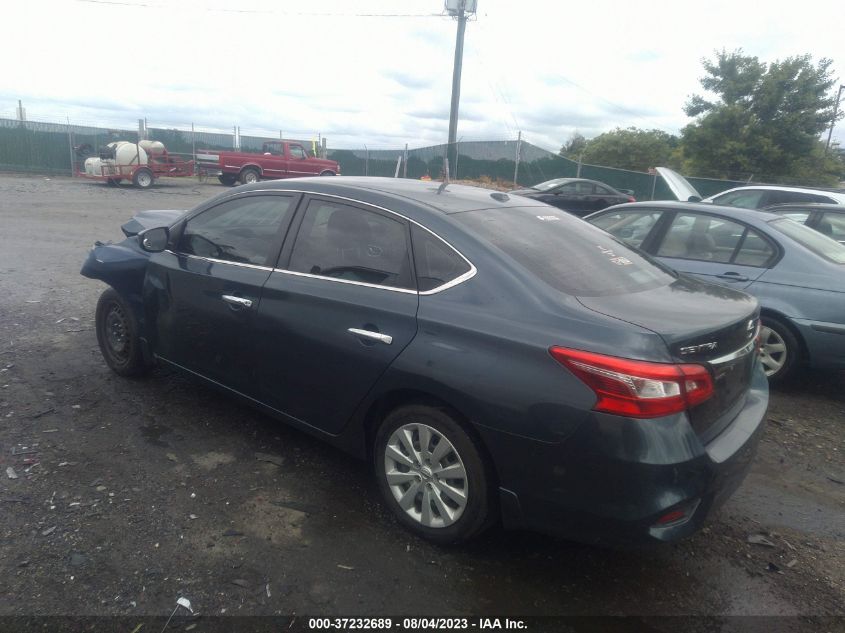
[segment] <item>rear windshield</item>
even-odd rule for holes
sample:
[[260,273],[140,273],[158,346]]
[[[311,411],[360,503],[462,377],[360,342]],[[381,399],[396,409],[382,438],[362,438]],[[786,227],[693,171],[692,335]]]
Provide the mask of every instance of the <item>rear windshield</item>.
[[670,284],[676,279],[669,270],[617,240],[609,234],[565,212],[549,207],[529,207],[479,210],[452,215],[479,236],[502,251],[535,276],[552,287],[567,294],[578,296],[600,296],[632,293]]
[[769,222],[772,227],[796,241],[812,252],[828,260],[838,264],[845,264],[845,246],[833,239],[811,228],[787,218],[782,218]]
[[542,191],[546,191],[554,188],[562,184],[571,181],[567,177],[562,179],[556,179],[537,184],[531,188]]

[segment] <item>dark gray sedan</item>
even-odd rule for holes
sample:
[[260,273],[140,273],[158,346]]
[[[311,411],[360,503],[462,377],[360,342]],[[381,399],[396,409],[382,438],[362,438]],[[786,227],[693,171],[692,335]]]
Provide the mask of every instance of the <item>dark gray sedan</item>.
[[526,197],[546,203],[569,212],[580,217],[606,207],[627,202],[634,202],[635,198],[629,194],[621,192],[604,183],[592,180],[579,178],[559,178],[540,183],[527,188],[514,190],[509,193]]
[[818,232],[782,216],[761,211],[699,203],[669,202],[645,202],[610,208],[584,219],[653,256],[675,269],[724,286],[749,292],[760,300],[762,312],[762,360],[770,381],[782,380],[802,364],[829,369],[845,369],[845,246]]
[[372,462],[384,499],[399,521],[419,535],[444,544],[468,539],[499,518],[508,527],[542,530],[585,541],[615,543],[674,540],[689,535],[741,483],[761,434],[768,401],[767,384],[756,353],[759,306],[749,295],[675,274],[595,227],[550,206],[520,197],[468,187],[391,179],[335,177],[273,181],[231,189],[190,211],[147,211],[124,225],[124,242],[96,245],[81,273],[109,284],[96,308],[96,333],[106,363],[121,376],[140,376],[157,362],[185,371],[298,428]]

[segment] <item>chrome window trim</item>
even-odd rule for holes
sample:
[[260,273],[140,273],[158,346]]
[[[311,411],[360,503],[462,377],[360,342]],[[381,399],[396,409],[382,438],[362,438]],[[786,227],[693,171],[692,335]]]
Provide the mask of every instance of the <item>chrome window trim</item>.
[[405,289],[399,289],[386,286],[361,282],[353,282],[330,277],[305,273],[297,273],[283,269],[273,269],[277,271],[303,275],[316,278],[337,281],[341,281],[390,290],[405,292],[413,292],[417,294],[426,296],[435,294],[458,285],[474,277],[477,273],[477,269],[474,264],[457,249],[435,232],[418,222],[393,210],[371,203],[340,195],[309,191],[281,189],[265,189],[261,191],[269,191],[289,193],[297,193],[321,196],[347,201],[358,205],[362,205],[377,209],[400,218],[417,226],[434,236],[465,261],[470,267],[469,271],[442,285],[427,291],[412,291]]
[[[474,277],[478,271],[474,264],[457,249],[446,240],[432,230],[418,222],[393,210],[371,203],[344,196],[313,191],[272,188],[233,193],[219,202],[226,202],[239,196],[259,195],[266,192],[321,196],[346,201],[354,204],[367,206],[387,213],[402,219],[415,225],[426,231],[438,239],[467,263],[470,268],[467,272],[435,288],[425,291],[421,291],[387,286],[293,271],[281,268],[260,266],[210,258],[181,253],[175,253],[169,249],[165,251],[175,255],[181,255],[218,263],[222,263],[249,267],[292,275],[382,289],[390,291],[428,296],[436,294],[456,286]],[[207,207],[203,212],[214,207]]]
[[183,257],[221,264],[225,264],[242,267],[249,268],[271,272],[275,269],[271,267],[245,263],[206,257],[202,256],[198,256],[193,254],[181,253],[176,252],[166,248],[164,252],[165,252],[175,256]]
[[386,290],[408,294],[421,294],[416,290],[394,287],[338,278],[287,270],[275,268],[271,271],[289,275],[331,281],[341,283]]

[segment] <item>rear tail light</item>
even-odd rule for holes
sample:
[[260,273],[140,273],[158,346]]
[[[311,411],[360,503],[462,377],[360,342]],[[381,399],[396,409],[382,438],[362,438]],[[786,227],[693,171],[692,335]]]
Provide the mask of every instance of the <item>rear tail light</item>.
[[713,395],[714,387],[711,374],[705,366],[693,364],[670,364],[632,360],[555,346],[550,348],[551,355],[574,374],[595,392],[597,400],[593,410],[637,418],[654,418],[684,411],[705,401]]
[[636,202],[636,201],[635,197],[631,196],[628,196],[628,202]]

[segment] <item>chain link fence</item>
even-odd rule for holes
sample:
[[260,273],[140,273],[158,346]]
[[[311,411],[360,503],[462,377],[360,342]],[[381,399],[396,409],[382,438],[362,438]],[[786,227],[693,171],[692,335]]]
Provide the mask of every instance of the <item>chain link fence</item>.
[[[603,182],[615,188],[631,191],[638,200],[671,199],[671,194],[661,179],[646,173],[578,163],[524,141],[504,140],[500,141],[470,141],[457,143],[457,159],[450,169],[450,179],[475,181],[507,188],[532,185],[555,178],[579,176]],[[86,155],[95,155],[101,146],[118,140],[138,142],[138,129],[95,127],[0,118],[0,170],[61,175],[71,175]],[[338,162],[344,175],[392,177],[396,175],[414,179],[428,177],[440,179],[447,147],[443,144],[413,149],[329,149],[327,157]],[[241,151],[260,152],[264,142],[278,138],[204,131],[160,128],[146,128],[146,138],[162,142],[170,153],[190,156],[201,150],[229,150],[239,143]],[[698,178],[688,178],[704,197],[746,182]],[[312,147],[311,141],[300,141],[306,147]]]

